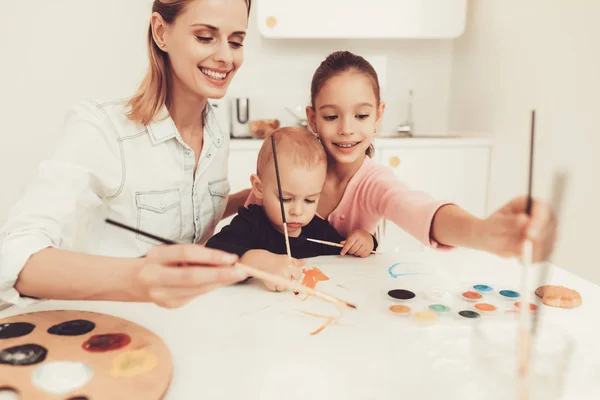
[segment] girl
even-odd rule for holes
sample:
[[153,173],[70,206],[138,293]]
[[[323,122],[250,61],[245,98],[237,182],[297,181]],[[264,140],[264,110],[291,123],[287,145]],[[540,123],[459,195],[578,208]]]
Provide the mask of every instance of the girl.
[[348,236],[340,253],[366,257],[372,248],[373,242],[371,235],[380,219],[384,217],[396,224],[426,245],[434,247],[440,246],[448,248],[459,246],[486,251],[502,256],[517,256],[521,254],[522,245],[526,237],[534,241],[535,261],[544,258],[552,247],[555,229],[554,220],[548,207],[537,202],[533,203],[531,220],[525,215],[526,198],[516,198],[484,220],[477,218],[456,205],[441,202],[422,192],[410,190],[397,179],[390,169],[374,163],[371,158],[376,130],[382,118],[385,105],[381,102],[378,78],[374,68],[363,58],[346,51],[331,53],[320,65],[313,76],[311,87],[311,103],[305,110],[311,128],[319,137],[328,155],[328,171],[317,212],[339,231],[342,236]]
[[[87,101],[77,104],[67,115],[63,138],[54,156],[41,166],[39,175],[12,213],[0,236],[0,301],[25,304],[33,297],[59,299],[88,299],[122,301],[150,301],[165,307],[179,307],[199,295],[215,288],[245,279],[247,275],[233,267],[238,257],[197,245],[159,246],[133,234],[106,225],[103,220],[108,217],[170,239],[191,243],[207,241],[221,217],[230,214],[242,204],[248,193],[231,194],[227,178],[229,136],[221,132],[207,102],[209,98],[222,98],[243,60],[243,48],[251,0],[154,0],[148,33],[149,70],[137,93],[127,101],[99,102]],[[184,264],[187,268],[172,268]]]

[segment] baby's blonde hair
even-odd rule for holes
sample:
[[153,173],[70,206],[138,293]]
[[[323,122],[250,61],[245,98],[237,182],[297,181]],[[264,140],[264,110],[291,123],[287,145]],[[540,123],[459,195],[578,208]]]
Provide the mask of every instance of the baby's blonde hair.
[[327,161],[327,157],[324,149],[318,137],[306,129],[299,127],[281,127],[265,137],[258,155],[257,164],[257,175],[262,178],[266,169],[272,165],[274,169],[272,141],[271,136],[274,136],[278,162],[285,158],[292,158],[295,164],[309,169]]

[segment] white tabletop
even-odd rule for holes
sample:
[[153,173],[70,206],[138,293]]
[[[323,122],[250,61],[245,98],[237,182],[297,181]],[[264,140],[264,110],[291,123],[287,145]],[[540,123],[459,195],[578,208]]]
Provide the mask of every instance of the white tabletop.
[[[174,374],[166,399],[345,399],[397,399],[401,397],[459,399],[470,398],[469,345],[472,325],[493,317],[468,320],[457,316],[456,311],[469,308],[458,296],[471,285],[480,283],[499,288],[519,289],[519,266],[517,262],[467,250],[429,251],[422,253],[397,253],[371,256],[365,259],[346,257],[322,257],[309,260],[308,267],[316,266],[331,278],[319,283],[317,288],[355,303],[359,309],[346,312],[339,322],[313,336],[309,334],[321,325],[322,319],[302,314],[301,310],[335,316],[335,307],[314,297],[302,302],[290,292],[271,293],[255,282],[220,289],[200,297],[181,309],[168,310],[149,304],[101,302],[81,302],[47,301],[22,309],[13,307],[0,313],[1,318],[25,312],[56,309],[77,309],[107,313],[131,320],[157,333],[172,351]],[[571,310],[557,309],[543,306],[540,311],[544,327],[560,325],[576,338],[575,350],[562,399],[600,399],[600,346],[596,345],[600,318],[600,287],[558,268],[551,266],[549,283],[577,289],[583,297],[583,306]],[[433,286],[455,293],[450,315],[428,325],[419,324],[414,318],[393,315],[388,306],[398,303],[387,295],[388,290],[398,288],[408,289],[418,294],[414,300],[405,304],[417,312],[431,304],[422,295]],[[389,274],[389,266],[401,262],[391,270],[393,274],[411,274],[393,277]],[[512,308],[512,302],[500,302],[501,307]],[[499,316],[497,321],[503,323],[505,316]]]

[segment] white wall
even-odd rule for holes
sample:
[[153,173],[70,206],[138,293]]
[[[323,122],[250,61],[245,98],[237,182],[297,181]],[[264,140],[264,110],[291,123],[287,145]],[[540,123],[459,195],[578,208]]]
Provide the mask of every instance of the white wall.
[[[35,0],[31,1],[0,1],[0,13],[3,22],[0,26],[0,52],[2,59],[0,66],[0,109],[2,144],[0,151],[0,182],[3,189],[0,198],[0,224],[4,221],[8,210],[20,196],[25,186],[34,176],[40,160],[48,156],[60,135],[65,111],[78,98],[95,97],[112,99],[132,94],[146,70],[145,38],[151,0]],[[385,74],[384,100],[388,105],[382,131],[390,131],[405,118],[408,88],[414,89],[414,118],[417,133],[446,133],[453,43],[445,40],[364,40],[360,41],[324,40],[265,40],[260,37],[253,17],[245,49],[246,62],[233,82],[228,96],[249,96],[252,100],[252,118],[279,118],[283,124],[294,124],[294,119],[282,108],[308,104],[311,74],[328,52],[340,49],[355,51],[375,61]]]
[[530,110],[537,109],[534,195],[549,199],[552,171],[565,168],[570,176],[561,219],[560,237],[553,259],[556,263],[600,284],[600,267],[596,260],[597,228],[600,224],[600,179],[596,176],[600,168],[600,25],[598,21],[600,2],[593,0],[524,0],[487,1],[470,0],[466,33],[454,43],[452,82],[449,123],[450,128],[488,133],[495,141],[490,187],[490,208],[494,209],[513,196],[526,193]]

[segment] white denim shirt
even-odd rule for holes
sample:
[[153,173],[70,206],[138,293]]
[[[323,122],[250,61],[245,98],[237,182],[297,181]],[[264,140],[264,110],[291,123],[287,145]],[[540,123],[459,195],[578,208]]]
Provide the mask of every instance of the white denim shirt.
[[7,222],[0,232],[0,307],[2,302],[25,305],[34,301],[19,295],[14,286],[19,274],[31,255],[45,248],[52,247],[91,254],[120,257],[139,257],[159,243],[105,223],[105,219],[109,218],[166,238],[178,241],[203,243],[211,237],[225,210],[230,190],[228,177],[229,136],[223,134],[209,105],[205,126],[203,146],[196,172],[194,173],[194,152],[182,139],[173,121],[164,107],[160,116],[167,116],[146,126],[129,120],[125,114],[127,110],[124,101],[105,102],[81,101],[67,113],[63,136],[53,156],[41,164],[39,174],[10,214]]

